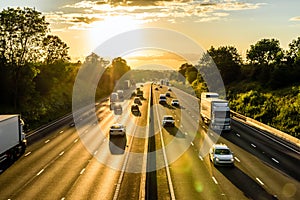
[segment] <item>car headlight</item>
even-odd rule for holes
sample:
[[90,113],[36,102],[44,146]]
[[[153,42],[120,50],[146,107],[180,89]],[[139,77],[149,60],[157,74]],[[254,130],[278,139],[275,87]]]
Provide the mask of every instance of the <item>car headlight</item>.
[[231,158],[231,161],[234,162],[234,158]]

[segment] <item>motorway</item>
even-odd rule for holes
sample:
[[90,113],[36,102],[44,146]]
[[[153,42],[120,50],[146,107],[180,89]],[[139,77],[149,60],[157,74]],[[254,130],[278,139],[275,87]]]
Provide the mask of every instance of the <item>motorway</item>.
[[[199,116],[199,103],[197,99],[178,89],[172,87],[171,97],[167,99],[168,105],[162,105],[157,102],[159,94],[167,92],[167,87],[163,86],[157,90],[149,84],[143,84],[144,97],[140,106],[141,115],[135,115],[129,111],[133,100],[128,97],[122,103],[123,113],[115,113],[109,109],[108,101],[104,101],[95,107],[95,113],[86,114],[76,121],[76,127],[69,122],[51,129],[47,134],[31,143],[24,154],[15,163],[1,163],[0,170],[0,199],[131,199],[295,199],[299,199],[300,195],[299,170],[299,149],[270,139],[269,135],[246,125],[236,119],[232,121],[232,131],[219,135],[210,130],[202,122]],[[235,154],[235,167],[215,167],[209,160],[207,152],[210,145],[217,142],[226,144]],[[108,136],[109,128],[115,122],[123,123],[126,127],[127,137],[112,138]],[[175,117],[175,127],[165,128],[161,126],[162,115],[169,114]],[[179,108],[170,106],[171,98],[178,98],[181,104]]]

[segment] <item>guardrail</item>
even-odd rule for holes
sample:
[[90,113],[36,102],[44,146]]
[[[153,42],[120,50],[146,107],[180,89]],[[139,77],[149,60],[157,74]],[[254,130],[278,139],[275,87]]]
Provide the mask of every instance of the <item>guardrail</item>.
[[284,140],[293,144],[294,144],[300,148],[300,140],[286,133],[272,127],[262,123],[258,121],[240,114],[236,112],[232,111],[230,111],[232,115],[232,116],[241,121],[242,121],[247,124],[255,127],[268,132]]

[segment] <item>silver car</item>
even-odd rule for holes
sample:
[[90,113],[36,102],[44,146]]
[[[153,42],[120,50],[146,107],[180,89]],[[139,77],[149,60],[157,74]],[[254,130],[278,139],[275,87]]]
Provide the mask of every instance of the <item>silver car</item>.
[[126,129],[124,125],[120,124],[113,124],[110,128],[109,133],[110,137],[115,136],[125,136],[126,134]]
[[213,164],[216,165],[229,165],[233,166],[234,164],[234,159],[233,152],[224,144],[215,144],[210,148],[209,155],[210,159]]

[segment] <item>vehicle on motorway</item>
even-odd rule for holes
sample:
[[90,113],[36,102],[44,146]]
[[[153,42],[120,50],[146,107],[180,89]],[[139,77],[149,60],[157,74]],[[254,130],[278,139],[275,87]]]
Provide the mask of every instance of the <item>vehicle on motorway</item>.
[[114,124],[110,127],[109,134],[110,137],[117,136],[125,136],[126,134],[126,127],[123,125],[119,123],[115,123],[117,124]]
[[142,92],[141,88],[137,88],[136,91],[136,95],[137,97],[141,97],[142,99],[143,95],[143,90]]
[[166,97],[171,97],[171,96],[170,92],[166,92],[165,96],[166,94]]
[[167,102],[166,95],[164,94],[160,94],[159,99],[159,103],[162,104],[166,104]]
[[172,91],[172,89],[170,88],[168,88],[168,91]]
[[201,99],[204,98],[219,98],[219,94],[214,92],[202,92],[201,95]]
[[18,114],[14,114],[16,115],[0,115],[0,162],[5,161],[3,160],[8,159],[12,160],[18,156],[19,155],[25,152],[27,144],[27,139],[26,141],[25,135],[23,131],[24,122],[23,121]]
[[180,106],[179,101],[178,99],[172,99],[171,104],[172,106],[179,107]]
[[124,91],[122,90],[117,90],[118,95],[118,99],[121,100],[123,100],[124,96]]
[[131,112],[135,113],[133,112],[135,112],[139,113],[140,111],[139,106],[137,104],[133,104],[131,107]]
[[215,144],[210,148],[209,155],[210,161],[215,165],[230,165],[230,166],[234,165],[234,158],[233,153],[229,148],[227,145],[223,144]]
[[134,100],[134,104],[136,104],[141,105],[142,103],[140,97],[135,97]]
[[155,90],[159,90],[156,86]]
[[200,109],[201,107],[200,114],[202,119],[204,123],[208,124],[210,123],[211,128],[215,130],[227,131],[231,130],[231,124],[230,126],[231,121],[230,116],[230,110],[229,106],[228,101],[222,99],[212,98],[202,98],[201,101]]
[[122,114],[122,105],[120,104],[115,104],[113,107],[115,113],[118,114]]
[[110,99],[110,109],[113,110],[114,108],[115,103],[118,101],[118,93],[117,92],[113,92],[112,94],[111,92]]
[[175,120],[173,116],[171,115],[165,115],[163,116],[162,125],[163,127],[170,126],[174,127],[175,125]]

